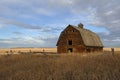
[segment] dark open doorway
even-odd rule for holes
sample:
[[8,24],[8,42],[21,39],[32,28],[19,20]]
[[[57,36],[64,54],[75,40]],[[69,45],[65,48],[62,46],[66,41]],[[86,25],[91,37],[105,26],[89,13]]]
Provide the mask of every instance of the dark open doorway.
[[73,51],[73,49],[72,48],[68,48],[68,53],[72,53]]

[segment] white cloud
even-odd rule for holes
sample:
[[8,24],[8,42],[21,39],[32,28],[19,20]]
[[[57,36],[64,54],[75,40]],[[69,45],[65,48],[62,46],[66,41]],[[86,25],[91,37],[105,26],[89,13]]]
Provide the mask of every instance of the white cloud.
[[0,48],[9,47],[55,47],[56,45],[56,43],[58,36],[54,34],[48,34],[50,35],[42,36],[43,37],[38,36],[34,37],[30,36],[14,37],[15,38],[0,39],[0,45],[1,43]]
[[14,25],[18,27],[30,29],[41,29],[40,26],[32,26],[32,25],[21,22],[13,20],[0,17],[0,22],[7,25]]
[[7,27],[6,26],[6,24],[2,23],[0,23],[0,29],[3,28]]
[[120,39],[114,39],[116,40],[111,40],[117,42],[119,41],[120,43]]
[[4,25],[0,24],[0,28],[4,27],[2,26]]
[[111,11],[106,12],[106,13],[104,14],[108,16],[113,14],[115,12],[111,10]]
[[0,39],[0,43],[2,43],[2,45],[0,47],[4,47],[5,46],[3,45],[8,45],[6,46],[5,47],[9,46],[7,47],[39,47],[44,45],[44,41],[40,40],[37,40],[30,37],[26,37],[28,38],[18,38],[4,39]]
[[33,10],[38,14],[50,16],[54,14],[54,13],[50,11],[43,8],[37,8]]
[[[116,44],[118,41],[117,37],[119,37],[120,32],[120,15],[119,17],[120,12],[120,8],[119,3],[120,5],[120,0],[80,0],[40,0],[23,0],[25,1],[19,0],[1,0],[0,3],[0,28],[2,28],[5,26],[2,24],[9,25],[14,25],[27,29],[33,29],[38,30],[42,32],[48,32],[49,35],[49,31],[54,32],[58,30],[59,33],[61,29],[65,28],[67,24],[77,24],[80,22],[82,22],[90,26],[103,27],[110,31],[108,35],[107,33],[107,36],[103,34],[98,34],[100,35],[102,39],[106,39],[108,40],[112,38],[114,39],[114,44],[116,40]],[[30,24],[30,21],[31,22],[35,23],[36,21],[40,21],[36,23],[38,23],[45,24],[43,27],[43,25],[39,26],[41,24],[39,24],[35,26]],[[108,43],[104,45],[106,45],[111,44],[106,41],[104,42]],[[30,41],[36,41],[31,39],[30,39]],[[48,27],[46,29],[46,24],[47,24]],[[51,24],[55,24],[57,25],[52,25],[51,27]],[[47,38],[46,41],[44,38],[45,42],[47,42]],[[55,40],[57,39],[53,39],[51,40]],[[27,23],[28,21],[29,23]],[[49,45],[51,45],[50,43]]]

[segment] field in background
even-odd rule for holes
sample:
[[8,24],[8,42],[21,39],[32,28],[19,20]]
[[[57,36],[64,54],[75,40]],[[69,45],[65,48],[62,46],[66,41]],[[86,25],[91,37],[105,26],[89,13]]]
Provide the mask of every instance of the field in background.
[[[111,51],[111,48],[104,48],[104,51]],[[120,51],[120,48],[114,48],[115,51]]]
[[33,53],[40,53],[44,52],[49,53],[56,53],[57,51],[57,49],[55,48],[7,48],[5,49],[0,49],[0,53],[1,55],[8,54],[12,54],[10,53],[14,54],[25,53],[30,53],[28,52]]
[[[104,48],[104,52],[102,54],[96,52],[96,56],[94,53],[88,54],[80,55],[82,54],[71,54],[53,55],[41,55],[25,54],[21,54],[22,53],[40,53],[44,52],[49,53],[56,53],[56,48],[14,48],[10,49],[0,49],[0,54],[8,54],[10,53],[14,55],[1,55],[0,58],[0,80],[119,80],[120,78],[120,54],[116,54],[116,52],[119,53],[120,53],[120,48],[115,48],[115,55],[111,55],[111,49],[109,48]],[[109,53],[110,54],[105,54],[105,53]],[[16,55],[19,54],[21,55]]]
[[[57,53],[57,49],[55,48],[7,48],[9,49],[5,48],[7,49],[0,49],[0,55],[9,54],[13,54],[26,53],[44,53],[42,52],[49,53]],[[111,52],[111,48],[104,48],[104,50],[102,51],[109,53]],[[120,52],[120,48],[114,48],[114,51],[118,53]]]

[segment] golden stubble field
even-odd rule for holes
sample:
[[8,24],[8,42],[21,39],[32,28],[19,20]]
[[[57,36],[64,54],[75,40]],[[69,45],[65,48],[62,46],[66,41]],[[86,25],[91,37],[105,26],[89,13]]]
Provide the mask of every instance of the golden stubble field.
[[[116,54],[116,52],[118,53],[120,52],[120,48],[115,48],[115,56],[111,55],[111,50],[110,48],[104,48],[104,54],[95,53],[99,55],[91,54],[86,54],[82,56],[80,54],[76,54],[72,53],[72,55],[66,54],[58,55],[32,55],[24,54],[16,55],[17,54],[18,54],[21,52],[28,53],[37,52],[56,53],[58,49],[54,48],[13,48],[11,49],[0,49],[0,53],[3,54],[8,54],[10,53],[15,54],[15,55],[1,55],[0,58],[0,80],[119,80],[120,78],[120,54]],[[110,53],[110,54],[106,54],[106,53]]]
[[[4,49],[0,48],[0,55],[11,54],[19,54],[20,52],[23,53],[21,52],[26,53],[30,53],[28,52],[32,53],[30,52],[39,53],[46,52],[46,53],[50,52],[48,53],[57,53],[57,48],[2,48]],[[104,47],[103,52],[111,52],[111,48],[105,48]],[[120,48],[114,48],[115,53],[116,52],[120,52]]]
[[8,56],[4,55],[0,57],[0,80],[120,80],[120,56],[119,54],[115,54],[114,56],[109,54],[105,55],[103,54],[94,56],[92,55],[83,56],[79,55],[70,55],[66,54],[65,56],[63,55],[34,55],[22,54],[20,55],[12,55]]
[[19,54],[21,52],[27,53],[28,51],[28,53],[31,52],[41,53],[42,52],[47,52],[56,53],[57,51],[57,49],[55,48],[3,48],[5,49],[0,49],[0,55],[8,54],[12,54],[10,53],[15,54]]
[[[111,48],[105,48],[102,50],[107,51],[111,51]],[[115,51],[120,51],[120,48],[114,48]]]

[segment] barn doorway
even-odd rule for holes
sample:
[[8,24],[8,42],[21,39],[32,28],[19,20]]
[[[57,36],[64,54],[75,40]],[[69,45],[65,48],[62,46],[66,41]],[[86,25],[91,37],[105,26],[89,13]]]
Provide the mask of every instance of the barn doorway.
[[73,51],[73,49],[72,48],[68,48],[67,52],[68,50],[68,53],[72,53]]

